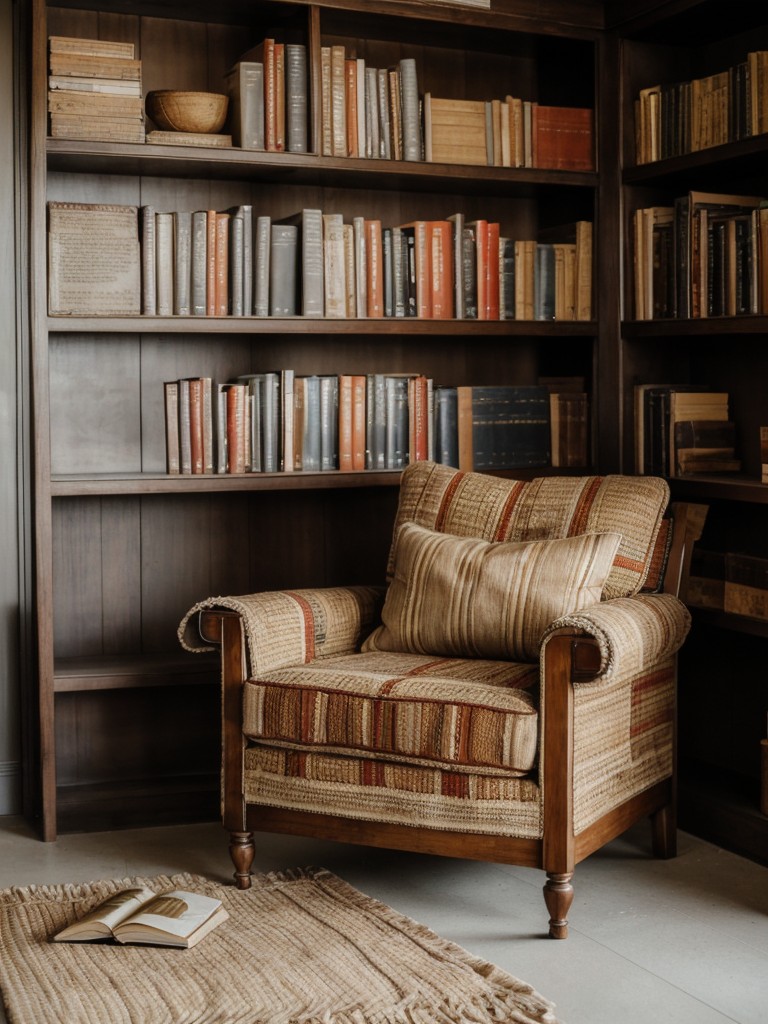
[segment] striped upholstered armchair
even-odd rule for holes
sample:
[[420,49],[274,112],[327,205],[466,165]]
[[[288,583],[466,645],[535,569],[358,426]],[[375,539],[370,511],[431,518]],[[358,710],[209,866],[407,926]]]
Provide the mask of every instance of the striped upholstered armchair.
[[256,829],[544,868],[550,936],[565,938],[575,864],[644,816],[651,816],[654,853],[665,858],[675,854],[674,774],[676,654],[689,629],[689,615],[676,596],[685,551],[685,515],[664,518],[669,495],[665,481],[649,477],[549,477],[521,483],[421,462],[403,473],[388,570],[388,588],[330,588],[211,598],[192,608],[179,627],[180,642],[191,651],[220,647],[223,685],[223,816],[239,888],[249,887]]

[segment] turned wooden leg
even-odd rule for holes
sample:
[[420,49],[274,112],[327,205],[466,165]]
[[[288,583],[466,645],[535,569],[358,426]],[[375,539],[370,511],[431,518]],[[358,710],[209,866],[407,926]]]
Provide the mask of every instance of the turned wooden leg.
[[255,854],[255,848],[253,840],[253,832],[231,832],[229,848],[232,861],[236,869],[233,876],[238,889],[245,890],[251,888],[251,867]]
[[652,832],[652,845],[654,857],[664,859],[669,859],[677,856],[677,838],[676,815],[674,807],[670,804],[657,811],[651,816]]
[[548,872],[547,881],[544,887],[544,898],[550,915],[549,926],[549,936],[558,939],[567,939],[568,931],[567,917],[574,895],[574,890],[570,883],[573,873],[556,873]]

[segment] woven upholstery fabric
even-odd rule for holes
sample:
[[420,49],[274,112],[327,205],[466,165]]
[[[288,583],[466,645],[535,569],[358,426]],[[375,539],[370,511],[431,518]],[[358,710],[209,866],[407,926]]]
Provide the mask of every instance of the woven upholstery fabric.
[[319,659],[311,664],[276,670],[263,679],[251,679],[245,685],[243,702],[244,732],[249,738],[303,747],[424,761],[454,770],[488,768],[523,774],[531,770],[536,756],[538,721],[536,702],[538,666],[476,659],[435,659],[421,655],[373,653],[333,659]]
[[480,773],[466,775],[425,766],[382,763],[373,759],[339,756],[327,753],[305,754],[270,748],[257,744],[244,751],[244,793],[248,803],[316,812],[361,820],[403,824],[462,832],[539,839],[542,831],[540,788],[534,779],[505,777]]
[[[639,591],[645,580],[663,513],[669,499],[669,487],[663,479],[645,476],[568,477],[554,476],[525,482],[460,471],[430,462],[417,462],[407,467],[402,476],[395,530],[408,521],[439,532],[494,541],[524,541],[571,536],[586,533],[621,532],[622,540],[603,592],[604,599],[628,596]],[[394,540],[388,564],[388,575],[391,579],[394,568]]]
[[183,648],[193,652],[209,651],[215,648],[202,642],[197,631],[197,618],[201,611],[218,608],[230,609],[241,614],[249,659],[249,672],[256,676],[280,667],[307,663],[317,658],[354,652],[378,621],[384,594],[383,587],[338,587],[265,592],[237,597],[211,597],[193,606],[183,618],[178,629],[178,636]]
[[587,534],[551,540],[520,542],[492,542],[440,533],[406,522],[399,529],[395,546],[393,575],[382,611],[382,625],[363,643],[363,651],[385,650],[465,657],[483,657],[533,661],[538,657],[541,638],[547,626],[558,617],[598,602],[621,539],[621,534]]
[[665,517],[661,523],[649,562],[648,572],[641,591],[647,593],[656,593],[661,592],[672,542],[672,530],[673,522],[671,518]]

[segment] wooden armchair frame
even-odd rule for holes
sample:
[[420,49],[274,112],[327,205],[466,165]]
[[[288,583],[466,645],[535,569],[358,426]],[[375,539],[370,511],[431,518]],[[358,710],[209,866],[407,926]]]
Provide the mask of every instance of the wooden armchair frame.
[[[653,855],[664,859],[676,856],[676,773],[614,808],[578,834],[574,835],[574,685],[595,680],[602,658],[596,640],[576,629],[559,629],[547,642],[542,685],[546,709],[541,740],[544,798],[542,838],[522,838],[471,834],[398,824],[369,821],[247,803],[242,788],[244,750],[247,745],[242,726],[242,694],[247,675],[246,648],[239,614],[224,610],[206,610],[200,613],[199,628],[203,640],[220,648],[222,683],[222,821],[230,836],[230,848],[237,888],[248,889],[255,852],[254,832],[260,831],[307,836],[377,847],[541,868],[547,873],[544,895],[549,915],[549,935],[554,938],[566,938],[568,913],[574,894],[571,882],[576,864],[644,817],[651,817]],[[688,505],[673,505],[673,531],[664,581],[664,593],[677,594],[689,562],[692,537]],[[558,757],[547,757],[547,750],[557,750]]]

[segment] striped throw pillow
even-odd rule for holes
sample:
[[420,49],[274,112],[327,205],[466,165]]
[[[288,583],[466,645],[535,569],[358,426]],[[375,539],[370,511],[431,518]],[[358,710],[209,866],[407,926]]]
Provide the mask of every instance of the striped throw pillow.
[[557,618],[598,602],[622,537],[619,533],[584,534],[566,538],[526,542],[491,542],[436,532],[412,523],[404,523],[397,532],[394,555],[394,572],[382,612],[382,623],[363,644],[363,651],[379,650],[465,657],[499,658],[528,661],[537,660],[542,632]]

